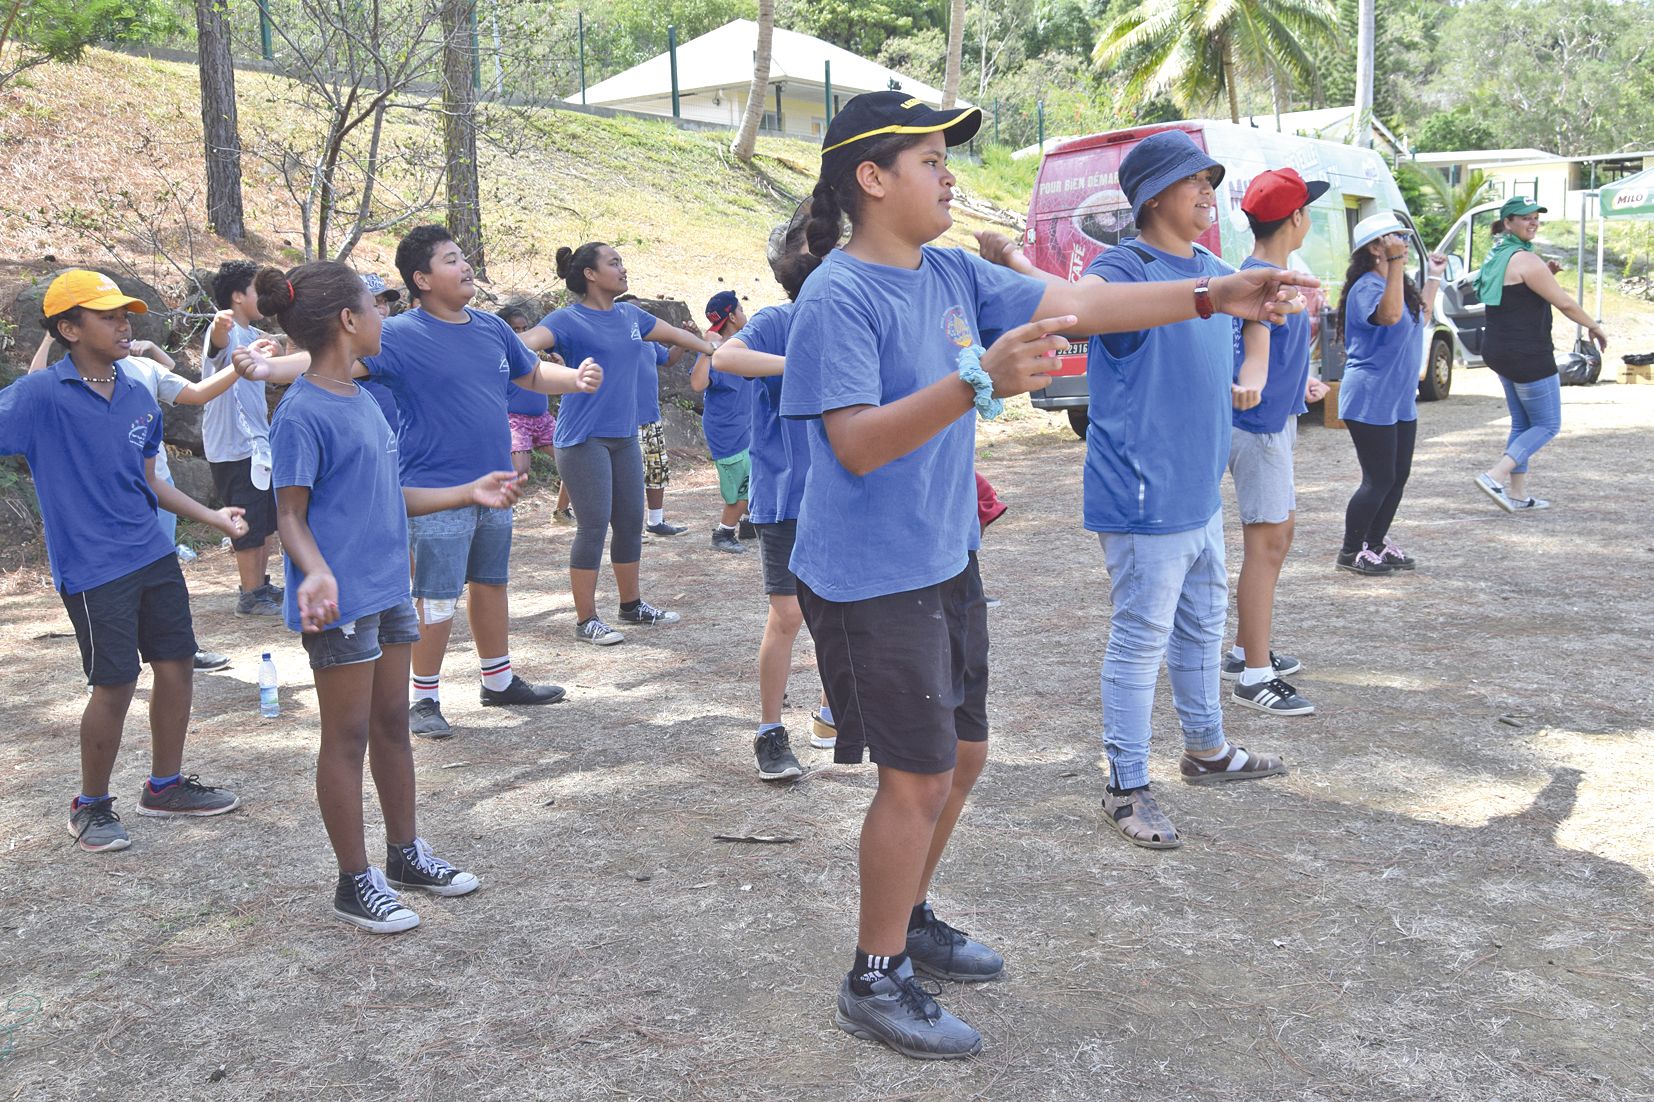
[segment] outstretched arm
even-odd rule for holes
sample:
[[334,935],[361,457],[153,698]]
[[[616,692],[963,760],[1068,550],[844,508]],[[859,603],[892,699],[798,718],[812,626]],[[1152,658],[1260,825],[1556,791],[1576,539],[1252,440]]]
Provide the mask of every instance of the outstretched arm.
[[715,351],[718,346],[706,338],[688,330],[677,327],[657,319],[653,328],[643,335],[644,339],[689,350],[709,356]]
[[516,385],[525,389],[545,394],[592,393],[597,390],[603,380],[603,369],[594,359],[588,358],[577,368],[570,368],[560,363],[539,362],[533,372],[512,379]]
[[507,508],[521,498],[521,487],[527,476],[511,471],[495,471],[460,486],[435,488],[403,487],[403,495],[408,515],[415,516],[471,505],[479,505],[491,508]]
[[178,393],[173,400],[174,405],[203,405],[229,389],[240,376],[235,366],[230,364],[211,375],[195,382],[191,382]]
[[749,349],[737,335],[721,344],[711,358],[711,366],[725,373],[749,378],[768,377],[784,374],[784,357]]
[[1511,259],[1511,267],[1532,290],[1571,320],[1585,328],[1589,336],[1601,349],[1606,350],[1607,336],[1593,318],[1563,289],[1545,264],[1529,253],[1519,252]]

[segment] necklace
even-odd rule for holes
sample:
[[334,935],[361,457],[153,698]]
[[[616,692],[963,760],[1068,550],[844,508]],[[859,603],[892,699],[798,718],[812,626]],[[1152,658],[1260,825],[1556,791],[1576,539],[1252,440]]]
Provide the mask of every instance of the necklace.
[[81,377],[85,383],[92,384],[111,384],[117,381],[117,374],[112,370],[108,377],[96,377],[82,374]]
[[354,380],[340,380],[307,371],[303,373],[305,377],[319,383],[338,385],[348,385],[350,389],[348,393],[355,393],[358,387]]

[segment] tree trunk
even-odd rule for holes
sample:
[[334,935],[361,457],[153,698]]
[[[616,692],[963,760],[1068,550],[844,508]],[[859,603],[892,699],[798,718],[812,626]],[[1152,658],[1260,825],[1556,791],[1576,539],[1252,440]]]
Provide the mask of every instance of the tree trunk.
[[1222,46],[1222,66],[1225,86],[1232,123],[1239,125],[1240,119],[1236,81],[1236,67],[1234,59],[1232,38],[1225,36]]
[[965,16],[965,0],[951,0],[948,31],[946,64],[941,107],[945,109],[953,107],[957,101],[962,72],[962,47]]
[[234,71],[230,54],[229,35],[224,0],[195,0],[198,35],[198,60],[207,183],[207,219],[213,231],[230,242],[241,242],[245,236],[240,167],[241,150],[238,133]]
[[444,41],[443,62],[443,121],[446,161],[448,228],[480,279],[487,279],[486,271],[476,148],[473,27],[475,16],[475,0],[443,0],[441,14]]
[[774,24],[774,0],[758,0],[758,34],[754,59],[753,76],[748,99],[740,126],[731,148],[734,155],[743,162],[750,162],[754,152],[757,134],[767,100]]

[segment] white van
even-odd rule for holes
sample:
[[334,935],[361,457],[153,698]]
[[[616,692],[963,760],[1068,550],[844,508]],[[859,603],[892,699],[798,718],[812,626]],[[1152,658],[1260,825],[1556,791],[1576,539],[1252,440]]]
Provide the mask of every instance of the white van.
[[[1324,289],[1311,297],[1312,337],[1318,337],[1324,319],[1337,317],[1323,308],[1337,304],[1350,254],[1351,229],[1363,218],[1385,211],[1394,212],[1410,230],[1413,226],[1400,191],[1383,157],[1377,151],[1230,123],[1194,121],[1119,130],[1064,142],[1046,155],[1038,171],[1031,200],[1024,246],[1031,261],[1043,270],[1076,281],[1094,256],[1136,232],[1130,207],[1118,185],[1118,166],[1128,151],[1149,134],[1178,127],[1227,170],[1219,190],[1219,216],[1198,242],[1237,268],[1254,244],[1240,201],[1252,177],[1268,169],[1292,167],[1306,179],[1328,180],[1333,186],[1311,206],[1311,230],[1292,267],[1317,275]],[[1062,354],[1053,384],[1031,396],[1036,408],[1066,411],[1075,432],[1084,437],[1087,418],[1086,343],[1077,341]],[[1435,325],[1428,327],[1419,394],[1425,400],[1441,399],[1450,392],[1456,343],[1454,331],[1439,311]],[[1342,377],[1343,343],[1315,341],[1312,352],[1321,378],[1330,382]],[[1427,250],[1415,231],[1411,233],[1413,258],[1410,278],[1420,279]]]

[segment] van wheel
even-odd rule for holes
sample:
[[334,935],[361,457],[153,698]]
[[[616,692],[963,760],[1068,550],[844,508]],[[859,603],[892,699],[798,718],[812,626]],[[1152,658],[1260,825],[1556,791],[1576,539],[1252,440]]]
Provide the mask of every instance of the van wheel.
[[1086,438],[1088,426],[1088,407],[1081,406],[1079,407],[1070,407],[1066,411],[1070,425],[1074,433],[1082,440]]
[[1435,401],[1444,399],[1450,394],[1453,363],[1453,348],[1450,338],[1439,336],[1431,344],[1427,371],[1419,386],[1419,399],[1426,401]]

